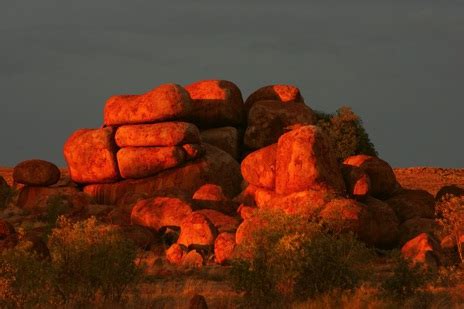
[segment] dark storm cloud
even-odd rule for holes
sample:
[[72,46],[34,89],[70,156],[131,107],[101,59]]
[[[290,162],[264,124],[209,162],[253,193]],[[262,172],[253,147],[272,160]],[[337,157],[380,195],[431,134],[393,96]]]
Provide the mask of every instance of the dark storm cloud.
[[3,141],[0,165],[12,165],[21,160],[37,157],[63,164],[61,149],[66,138],[78,127],[100,127],[105,99],[113,94],[143,92],[161,83],[170,82],[185,84],[199,79],[222,78],[237,82],[246,97],[253,89],[269,83],[292,83],[299,86],[311,107],[330,112],[345,104],[350,105],[362,118],[382,157],[396,166],[433,165],[458,167],[464,165],[464,146],[460,142],[464,126],[460,119],[464,112],[462,91],[464,15],[464,5],[459,1],[386,1],[136,1],[84,0],[80,1],[3,1],[0,5],[0,82],[1,100],[0,137]]

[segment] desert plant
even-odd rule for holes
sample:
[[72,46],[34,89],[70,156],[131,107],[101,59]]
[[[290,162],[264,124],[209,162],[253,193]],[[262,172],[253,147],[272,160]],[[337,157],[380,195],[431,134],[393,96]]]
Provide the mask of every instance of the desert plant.
[[456,245],[457,250],[461,263],[464,263],[464,196],[445,195],[442,200],[437,203],[436,208],[436,212],[437,222],[442,228],[443,236],[450,236]]
[[377,156],[378,154],[367,133],[363,126],[362,121],[359,116],[354,113],[350,107],[344,106],[339,108],[335,114],[328,114],[320,112],[317,112],[318,120],[318,124],[329,137],[332,143],[335,154],[338,160],[341,162],[346,158],[353,155],[362,154]]
[[94,217],[84,221],[73,223],[64,217],[60,217],[57,224],[57,228],[53,230],[48,242],[52,262],[58,284],[57,290],[65,303],[86,303],[93,299],[99,294],[107,301],[119,302],[124,292],[130,287],[134,286],[141,274],[140,270],[134,263],[136,252],[134,244],[125,239],[115,228],[99,224]]
[[316,223],[310,223],[299,217],[272,212],[262,212],[258,214],[265,224],[245,243],[241,244],[238,249],[240,258],[233,262],[231,273],[231,279],[236,289],[246,293],[247,302],[252,302],[256,305],[274,305],[294,299],[304,299],[336,288],[347,289],[354,287],[359,283],[363,273],[360,268],[370,256],[370,251],[351,234],[341,234],[337,235],[326,233]]

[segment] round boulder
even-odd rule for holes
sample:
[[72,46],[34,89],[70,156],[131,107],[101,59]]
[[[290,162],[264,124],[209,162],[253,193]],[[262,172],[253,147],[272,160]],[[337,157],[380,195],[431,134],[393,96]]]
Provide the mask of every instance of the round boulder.
[[57,166],[50,162],[42,160],[34,159],[36,160],[30,160],[24,161],[15,166],[13,172],[13,178],[16,183],[33,186],[49,186],[57,183],[60,178],[61,173]]
[[215,261],[219,264],[223,264],[231,260],[232,257],[235,249],[236,244],[235,241],[235,234],[231,233],[223,233],[219,234],[215,241],[214,247]]
[[298,102],[305,102],[298,88],[292,85],[277,84],[275,85],[270,85],[262,87],[253,92],[246,100],[245,105],[246,109],[248,110],[252,107],[255,102],[267,100],[273,100],[278,101],[283,103]]
[[209,219],[204,215],[200,213],[196,212],[187,216],[182,222],[180,226],[181,231],[178,239],[177,243],[186,247],[207,247],[212,246],[217,235],[217,230]]

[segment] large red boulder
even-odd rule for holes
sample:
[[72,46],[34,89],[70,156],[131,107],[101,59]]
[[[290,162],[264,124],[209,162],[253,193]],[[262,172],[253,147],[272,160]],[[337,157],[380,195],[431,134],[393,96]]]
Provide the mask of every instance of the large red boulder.
[[174,264],[172,265],[177,265],[181,264],[183,258],[186,253],[183,247],[178,244],[172,244],[166,251],[166,257],[169,263]]
[[276,192],[280,194],[287,194],[307,190],[319,190],[345,193],[345,185],[341,171],[333,152],[330,147],[330,142],[321,129],[315,126],[302,126],[283,135],[279,139],[277,149],[276,176]]
[[200,132],[202,142],[210,144],[219,148],[230,154],[230,155],[236,159],[239,159],[240,153],[240,140],[239,133],[237,129],[233,127],[222,127],[218,128],[214,128],[202,131]]
[[194,212],[185,218],[182,222],[180,227],[181,231],[179,237],[177,241],[178,244],[188,247],[206,247],[214,245],[214,242],[218,233],[217,230],[209,219],[204,215],[198,212]]
[[89,185],[84,188],[84,191],[94,197],[98,203],[105,204],[116,204],[116,202],[127,194],[137,194],[170,189],[175,189],[183,192],[191,197],[197,189],[206,183],[215,184],[221,187],[224,193],[228,197],[233,197],[239,193],[242,180],[239,163],[225,152],[213,146],[205,144],[205,155],[196,160],[175,168],[163,171],[152,177],[134,180],[126,180],[112,184],[99,184]]
[[275,174],[276,164],[277,148],[277,144],[273,144],[253,152],[246,156],[241,163],[241,170],[243,178],[249,183],[256,186],[273,190],[275,187],[275,180],[276,176]]
[[283,103],[298,102],[305,102],[298,88],[292,85],[278,84],[276,85],[270,85],[262,87],[253,92],[246,100],[245,105],[246,109],[248,110],[252,107],[255,102],[267,100],[272,100],[279,101]]
[[426,233],[422,233],[410,240],[401,248],[401,252],[404,257],[414,264],[421,264],[427,267],[432,269],[436,269],[439,263],[440,253],[441,250],[439,242],[432,237]]
[[201,144],[200,133],[197,127],[191,123],[181,122],[164,122],[162,123],[150,124],[130,125],[122,126],[117,129],[115,137],[115,141],[119,147],[126,147],[165,146],[174,146],[188,144]]
[[242,95],[240,90],[233,82],[222,80],[202,80],[185,86],[192,100],[192,110],[189,116],[189,120],[201,127],[236,126],[242,124],[244,113],[243,109],[244,107]]
[[342,198],[337,198],[328,202],[320,213],[320,217],[323,223],[330,229],[339,232],[345,232],[350,231],[358,234],[365,223],[367,208],[355,200]]
[[367,173],[362,169],[358,167],[344,164],[342,166],[342,172],[345,183],[347,189],[347,193],[348,193],[353,197],[361,200],[369,194],[371,184],[370,179]]
[[226,232],[235,232],[240,223],[236,218],[227,215],[219,211],[211,209],[201,209],[194,212],[199,213],[203,215],[208,218],[215,227],[219,233]]
[[399,235],[399,221],[395,213],[388,204],[385,203],[380,200],[368,196],[363,202],[364,206],[366,207],[365,218],[359,232],[360,239],[369,245],[381,248],[392,248],[397,244]]
[[155,175],[160,171],[172,168],[180,165],[186,161],[186,155],[182,148],[177,146],[172,146],[168,147],[130,147],[122,148],[118,151],[117,156],[118,163],[121,176],[126,179],[132,179],[143,178]]
[[187,115],[191,110],[191,101],[189,95],[185,89],[178,85],[174,84],[163,84],[144,94],[138,95],[126,95],[112,96],[107,101],[104,110],[104,124],[108,126],[117,125],[146,123],[159,122],[169,120],[179,119]]
[[235,240],[235,234],[231,233],[222,233],[218,235],[215,241],[214,248],[215,257],[215,261],[220,264],[223,264],[231,260],[233,256],[236,245]]
[[344,164],[358,167],[365,171],[369,177],[370,181],[370,195],[380,199],[386,199],[395,193],[400,187],[397,181],[394,173],[390,165],[382,159],[376,157],[365,155],[358,155],[349,157],[343,162]]
[[114,128],[108,127],[101,129],[82,129],[75,132],[71,136],[66,142],[64,146],[64,156],[68,165],[71,178],[75,183],[105,183],[114,182],[120,179],[116,157],[117,147],[114,141]]
[[191,205],[187,202],[181,199],[173,197],[153,197],[155,198],[141,200],[136,203],[132,209],[131,216],[131,220],[132,224],[140,225],[157,231],[164,227],[180,227],[183,220],[192,213]]
[[244,141],[245,146],[251,149],[258,149],[276,143],[278,139],[285,131],[287,127],[299,124],[316,124],[316,118],[315,113],[307,106],[303,103],[298,102],[288,103],[283,103],[279,101],[261,101],[254,103],[248,114],[248,126],[245,132]]
[[15,166],[13,172],[13,178],[15,182],[26,185],[37,186],[49,186],[57,183],[60,178],[61,173],[56,165],[48,161],[40,160],[34,159],[36,160],[30,160],[24,161]]
[[385,202],[391,206],[396,213],[401,222],[403,222],[409,219],[417,217],[424,218],[435,218],[435,199],[433,195],[424,190],[402,190],[391,197],[385,201]]

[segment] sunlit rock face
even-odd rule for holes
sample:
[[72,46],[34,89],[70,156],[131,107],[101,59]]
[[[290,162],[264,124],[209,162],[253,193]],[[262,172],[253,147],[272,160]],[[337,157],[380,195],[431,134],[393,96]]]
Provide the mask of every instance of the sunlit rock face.
[[244,159],[241,163],[241,171],[244,178],[248,183],[259,187],[266,188],[272,190],[275,188],[275,173],[276,165],[277,147],[277,143],[272,145],[268,146],[251,153],[247,156]]
[[292,85],[279,84],[275,85],[270,85],[262,87],[253,92],[245,101],[245,107],[248,112],[255,102],[269,100],[278,101],[284,103],[296,102],[300,102],[304,103],[304,100],[298,88]]
[[158,122],[179,119],[188,115],[191,110],[191,103],[190,96],[184,88],[175,84],[163,84],[144,94],[138,95],[126,95],[112,96],[106,103],[104,110],[104,125],[111,126],[129,124],[138,124]]
[[185,86],[192,100],[192,110],[187,118],[193,123],[202,128],[208,128],[230,126],[239,126],[243,123],[244,117],[244,105],[242,95],[240,90],[233,82],[222,80],[202,80]]

